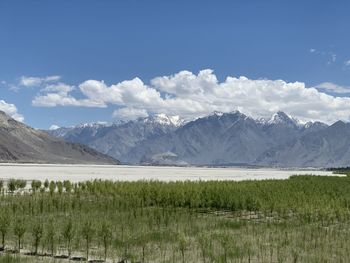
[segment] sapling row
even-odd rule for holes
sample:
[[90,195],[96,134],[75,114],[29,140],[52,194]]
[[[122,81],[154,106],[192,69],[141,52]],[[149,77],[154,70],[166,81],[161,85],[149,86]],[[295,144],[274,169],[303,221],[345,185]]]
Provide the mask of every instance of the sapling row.
[[123,182],[102,181],[98,180],[78,183],[47,181],[43,182],[32,181],[29,188],[12,187],[9,183],[4,183],[0,198],[0,231],[3,250],[19,255],[25,260],[46,255],[45,260],[56,257],[87,260],[98,259],[102,261],[117,262],[124,260],[131,262],[313,262],[348,261],[350,258],[346,251],[350,249],[349,239],[350,235],[350,179],[346,177],[321,177],[299,176],[286,180],[246,181],[242,182],[171,182],[167,183],[155,181]]

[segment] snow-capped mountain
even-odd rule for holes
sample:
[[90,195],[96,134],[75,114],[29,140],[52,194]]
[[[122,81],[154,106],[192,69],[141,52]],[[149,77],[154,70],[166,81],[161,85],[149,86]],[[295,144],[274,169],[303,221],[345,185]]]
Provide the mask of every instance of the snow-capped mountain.
[[272,116],[267,122],[267,124],[272,125],[285,125],[293,127],[294,126],[302,126],[302,124],[296,119],[292,117],[287,115],[286,113],[280,111],[276,113],[272,115]]
[[60,127],[55,125],[53,125],[57,127],[54,127],[50,128],[49,133],[57,137],[64,137],[69,133],[72,131],[83,130],[89,130],[93,133],[97,133],[98,130],[104,127],[110,127],[110,126],[122,124],[122,122],[113,123],[103,122],[92,122],[90,123],[82,123],[75,126],[64,127]]
[[115,158],[121,158],[120,160],[125,163],[129,163],[129,160],[124,158],[130,150],[142,141],[158,137],[173,131],[185,123],[185,121],[178,116],[168,116],[164,114],[159,114],[153,116],[142,118],[128,122],[106,123],[99,123],[81,124],[74,127],[62,128],[54,130],[48,132],[52,135],[63,138],[71,142],[76,142],[87,145],[101,152],[109,155]]
[[139,120],[146,122],[155,123],[166,126],[171,126],[178,127],[182,126],[185,122],[186,121],[179,116],[169,116],[165,114],[157,114],[152,117],[148,117],[140,119]]
[[76,126],[74,127],[79,128],[96,128],[112,126],[113,124],[106,122],[93,122],[91,123],[83,123]]
[[311,122],[303,123],[283,112],[278,112],[269,119],[254,119],[238,111],[227,113],[215,112],[207,116],[185,123],[180,117],[171,117],[161,114],[121,124],[93,126],[95,132],[91,132],[92,127],[74,127],[62,137],[70,141],[80,142],[120,160],[125,163],[136,164],[142,163],[153,164],[165,163],[169,165],[172,161],[176,164],[215,165],[248,165],[310,167],[350,166],[350,124],[338,122],[330,126],[320,122]]
[[[275,113],[270,120],[256,120],[238,111],[227,113],[215,112],[205,117],[189,122],[172,132],[159,137],[143,141],[131,150],[126,158],[132,163],[138,163],[148,157],[156,156],[162,153],[170,152],[176,155],[178,159],[186,163],[200,165],[272,165],[285,166],[283,160],[274,163],[267,157],[274,153],[288,148],[288,146],[311,132],[319,132],[329,127],[325,124],[319,123],[313,123],[303,124],[295,119],[282,112]],[[308,164],[300,162],[292,165],[297,166],[304,166]],[[322,163],[314,163],[315,166],[322,166]]]

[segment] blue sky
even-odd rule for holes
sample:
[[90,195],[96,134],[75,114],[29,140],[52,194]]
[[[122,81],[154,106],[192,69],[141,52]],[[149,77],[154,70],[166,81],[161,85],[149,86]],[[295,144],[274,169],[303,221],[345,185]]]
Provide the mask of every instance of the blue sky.
[[[277,110],[283,110],[304,120],[318,120],[329,122],[339,119],[350,120],[350,93],[346,92],[350,84],[350,17],[348,13],[350,3],[346,1],[163,1],[67,1],[27,1],[5,0],[0,2],[0,97],[2,108],[14,116],[24,116],[24,122],[37,128],[47,128],[53,124],[64,126],[93,121],[111,121],[138,117],[161,112],[192,118],[204,115],[213,110],[227,111],[237,109],[257,117],[265,117]],[[49,80],[51,76],[60,76],[54,80]],[[235,80],[227,82],[228,75]]]

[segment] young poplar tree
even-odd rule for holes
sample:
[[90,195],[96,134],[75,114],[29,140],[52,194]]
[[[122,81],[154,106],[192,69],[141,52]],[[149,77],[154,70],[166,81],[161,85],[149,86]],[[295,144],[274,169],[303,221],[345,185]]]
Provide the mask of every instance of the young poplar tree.
[[34,254],[37,255],[38,251],[39,244],[43,234],[43,226],[41,222],[34,222],[33,226],[32,227],[32,233],[34,244],[34,250],[35,248]]
[[49,182],[47,178],[44,182],[44,188],[47,189],[49,188]]
[[4,186],[4,181],[2,180],[0,180],[0,191],[2,194]]
[[186,237],[183,233],[180,233],[178,236],[178,243],[179,249],[181,253],[182,261],[182,263],[185,263],[185,251],[187,250],[189,243]]
[[65,190],[67,193],[71,193],[72,189],[72,184],[69,180],[65,180],[63,183],[63,185],[65,189]]
[[207,234],[203,233],[200,233],[197,238],[201,252],[201,256],[202,256],[203,263],[206,263],[206,259],[209,253],[211,244],[210,243],[210,239]]
[[50,195],[54,195],[53,194],[55,191],[56,187],[56,183],[53,181],[52,180],[49,184],[49,189]]
[[7,184],[7,188],[10,193],[14,193],[17,189],[17,187],[16,180],[14,179],[10,179]]
[[63,183],[61,181],[57,181],[59,182],[56,182],[58,193],[61,195],[63,192]]
[[40,189],[41,185],[41,181],[34,180],[31,182],[31,186],[33,193],[35,193]]
[[24,235],[26,231],[26,226],[25,228],[24,220],[19,218],[15,221],[14,228],[14,233],[17,238],[18,242],[18,252],[20,253],[22,243],[21,242]]
[[49,222],[46,227],[46,239],[47,245],[48,245],[52,256],[54,256],[55,252],[55,237],[56,239],[55,225],[52,219],[50,219]]
[[99,235],[102,241],[104,248],[104,261],[106,261],[107,257],[108,248],[110,245],[112,238],[112,229],[110,225],[106,222],[104,221],[101,225],[99,233]]
[[65,225],[63,229],[63,233],[62,234],[65,241],[67,245],[68,256],[70,259],[71,255],[71,244],[74,236],[74,232],[72,220],[70,218],[67,223]]
[[0,217],[0,229],[2,240],[2,248],[4,251],[5,247],[5,238],[8,232],[10,224],[10,219],[8,215],[8,211],[1,211],[3,212]]
[[85,240],[86,244],[86,259],[88,262],[90,246],[91,242],[94,232],[93,226],[91,222],[92,221],[86,221],[83,226],[82,229],[82,234]]

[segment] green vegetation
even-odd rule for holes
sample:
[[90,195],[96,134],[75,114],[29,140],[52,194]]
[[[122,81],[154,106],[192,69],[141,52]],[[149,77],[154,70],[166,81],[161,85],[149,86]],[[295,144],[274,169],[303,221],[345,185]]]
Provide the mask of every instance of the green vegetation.
[[125,260],[132,262],[283,262],[350,262],[350,217],[350,177],[293,176],[288,180],[276,180],[232,182],[225,181],[195,182],[169,182],[148,181],[130,182],[90,181],[82,183],[37,181],[31,182],[31,189],[26,191],[20,190],[27,186],[12,188],[13,180],[3,184],[0,199],[0,233],[5,253],[0,253],[0,262],[35,262],[39,257],[42,262],[69,262],[64,258],[118,262]]
[[26,186],[27,182],[24,180],[14,179],[10,179],[7,185],[7,187],[8,191],[12,193],[19,189],[24,189]]
[[350,167],[339,167],[337,168],[328,168],[327,170],[331,171],[335,174],[344,174],[348,176],[350,175]]

